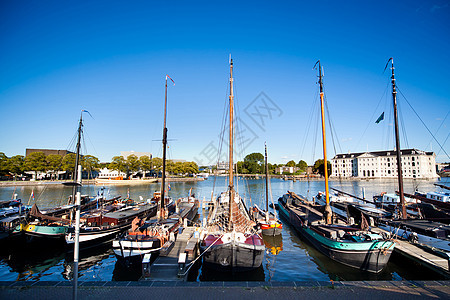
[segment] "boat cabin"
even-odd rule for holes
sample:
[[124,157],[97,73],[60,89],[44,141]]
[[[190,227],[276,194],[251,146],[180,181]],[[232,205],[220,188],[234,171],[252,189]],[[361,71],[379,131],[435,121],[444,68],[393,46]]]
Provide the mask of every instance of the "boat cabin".
[[450,193],[438,192],[429,192],[426,194],[426,198],[439,201],[446,202],[450,202]]

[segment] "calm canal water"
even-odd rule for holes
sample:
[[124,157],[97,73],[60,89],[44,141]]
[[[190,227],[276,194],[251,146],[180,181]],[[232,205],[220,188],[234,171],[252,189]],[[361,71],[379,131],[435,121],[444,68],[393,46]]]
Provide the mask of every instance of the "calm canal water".
[[[311,246],[301,240],[295,230],[282,220],[284,225],[282,239],[265,239],[267,249],[262,267],[256,271],[233,275],[217,273],[203,268],[199,265],[194,268],[189,280],[198,281],[220,280],[303,281],[317,280],[321,281],[336,280],[420,280],[443,279],[439,276],[394,255],[385,270],[378,275],[357,271],[334,262],[321,254]],[[41,249],[25,247],[13,248],[9,245],[2,245],[0,249],[0,280],[10,281],[17,280],[71,280],[73,255],[58,249]],[[92,251],[81,253],[79,280],[97,281],[130,280],[139,280],[139,272],[124,270],[118,263],[110,247],[101,247]],[[71,188],[58,185],[7,187],[0,187],[0,200],[10,199],[15,192],[26,204],[34,188],[35,201],[41,209],[65,203],[71,192]],[[199,199],[210,199],[212,190],[215,196],[226,189],[227,183],[225,177],[211,177],[207,180],[198,182],[171,182],[170,196],[174,198],[187,195],[191,188]],[[398,186],[395,180],[372,180],[368,181],[331,181],[330,186],[361,197],[364,189],[365,198],[371,199],[373,195],[382,192],[394,192]],[[271,179],[271,185],[274,202],[287,191],[292,191],[310,198],[323,190],[324,181],[286,181],[279,179]],[[252,203],[264,207],[265,183],[263,179],[238,180],[238,190],[248,204]],[[149,184],[147,185],[119,186],[106,187],[110,196],[121,195],[125,198],[129,189],[130,198],[138,200],[140,196],[144,199],[150,198],[154,191],[159,190],[159,184]],[[415,189],[426,192],[441,189],[434,186],[435,181],[415,180],[417,181],[405,181],[405,192],[413,193]],[[95,195],[101,187],[91,185],[82,187],[82,194]],[[442,179],[439,183],[450,185],[450,179]],[[30,204],[35,203],[31,199]]]

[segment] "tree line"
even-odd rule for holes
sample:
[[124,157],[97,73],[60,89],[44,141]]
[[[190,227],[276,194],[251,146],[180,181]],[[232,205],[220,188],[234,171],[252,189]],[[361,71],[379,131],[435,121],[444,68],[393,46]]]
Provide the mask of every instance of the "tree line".
[[[117,156],[113,157],[111,163],[108,164],[107,168],[111,170],[116,170],[127,174],[127,176],[131,173],[141,170],[145,172],[151,171],[162,172],[162,159],[157,157],[153,158],[146,156],[142,156],[139,158],[134,155],[129,155],[126,159],[122,156]],[[171,160],[166,160],[166,172],[173,175],[179,175],[194,174],[199,172],[198,165],[194,162],[175,162]]]
[[[37,178],[37,172],[48,172],[56,177],[58,171],[65,171],[73,173],[75,166],[76,154],[70,152],[64,156],[53,154],[46,155],[42,152],[34,152],[25,157],[22,155],[16,155],[8,158],[4,153],[0,152],[0,176],[10,175],[11,176],[18,176],[22,174],[26,171],[34,171]],[[126,159],[122,156],[115,156],[110,163],[101,163],[97,157],[90,155],[81,155],[80,162],[83,171],[98,171],[102,168],[106,168],[125,173],[129,176],[132,172],[142,171],[146,172],[151,170],[158,172],[162,170],[162,159],[157,157],[153,158],[146,156],[138,157],[134,155],[130,155]],[[198,173],[198,165],[194,162],[174,162],[170,160],[166,162],[166,171],[170,174],[191,174]]]
[[[237,172],[241,174],[265,174],[264,165],[264,158],[263,154],[259,153],[252,153],[245,156],[244,161],[237,161]],[[298,167],[299,169],[293,174],[300,174],[306,172],[308,165],[304,160],[300,160],[297,164],[295,161],[291,160],[285,164],[274,164],[268,163],[269,174],[276,174],[276,168],[285,166],[290,167]],[[312,167],[314,173],[324,174],[324,159],[317,159]],[[327,162],[329,174],[331,174],[331,165],[329,161]]]

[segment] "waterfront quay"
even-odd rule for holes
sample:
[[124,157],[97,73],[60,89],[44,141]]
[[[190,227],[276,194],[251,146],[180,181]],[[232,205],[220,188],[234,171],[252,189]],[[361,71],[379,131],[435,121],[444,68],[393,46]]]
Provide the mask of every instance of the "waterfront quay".
[[[207,282],[139,281],[103,282],[91,282],[87,281],[79,283],[78,294],[78,299],[123,299],[127,298],[142,299],[228,299],[324,299],[448,299],[450,295],[450,281],[444,281],[328,281],[248,282],[244,281],[238,282],[223,282],[219,281]],[[0,299],[72,299],[73,288],[72,283],[67,281],[26,281],[6,282],[2,281],[0,285]]]

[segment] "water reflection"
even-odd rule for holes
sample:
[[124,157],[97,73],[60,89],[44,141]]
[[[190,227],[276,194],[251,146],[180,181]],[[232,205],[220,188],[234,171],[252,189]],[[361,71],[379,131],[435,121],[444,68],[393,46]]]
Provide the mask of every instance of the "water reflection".
[[275,275],[276,267],[277,255],[283,250],[283,246],[282,235],[270,236],[263,235],[263,239],[266,249],[264,261],[264,266],[267,271],[267,275],[266,280],[271,281]]
[[39,280],[48,273],[51,273],[53,268],[61,264],[66,254],[63,248],[48,248],[50,249],[36,248],[30,249],[29,247],[11,247],[9,253],[2,255],[2,259],[10,268],[12,272],[17,273],[17,276],[15,280],[19,281],[34,280]]
[[[313,247],[301,240],[297,232],[287,224],[286,220],[281,220],[283,224],[282,237],[277,238],[265,237],[264,240],[267,248],[262,266],[253,272],[237,273],[233,275],[220,273],[204,268],[199,264],[195,265],[189,280],[232,280],[301,281],[318,280],[322,281],[335,280],[437,280],[441,277],[393,254],[385,270],[379,274],[373,274],[358,271],[335,262],[320,253]],[[70,280],[72,276],[73,253],[66,254],[64,250],[53,247],[30,247],[20,244],[16,247],[9,244],[0,246],[0,277],[4,280]],[[81,252],[80,265],[80,277],[84,280],[139,280],[142,270],[131,270],[119,264],[109,247],[104,248],[95,248],[94,252]],[[0,199],[10,199],[14,192],[27,204],[32,189],[36,197],[36,201],[42,208],[63,204],[71,193],[71,189],[57,184],[48,186],[0,187]],[[364,188],[366,198],[384,191],[391,192],[395,190],[397,185],[396,180],[372,180],[370,181],[331,181],[330,186],[361,197]],[[275,178],[270,180],[275,201],[288,190],[301,194],[310,198],[324,187],[323,181],[286,181]],[[210,177],[208,180],[199,182],[171,182],[170,196],[175,197],[186,196],[190,188],[201,199],[209,200],[213,189],[214,177]],[[240,179],[238,183],[239,193],[249,201],[264,207],[265,184],[264,179],[244,181]],[[159,183],[131,186],[108,186],[109,196],[126,195],[129,188],[131,199],[147,199],[160,187]],[[405,192],[412,194],[417,187],[424,192],[438,190],[433,184],[437,181],[418,180],[405,182]],[[226,177],[217,177],[214,195],[227,188]],[[82,186],[82,194],[95,195],[102,186]],[[450,178],[445,178],[440,183],[450,185]]]
[[[79,261],[78,265],[79,271],[79,277],[83,280],[92,279],[98,277],[100,277],[102,262],[107,259],[114,255],[110,244],[106,244],[98,247],[93,248],[85,249],[79,253]],[[64,260],[64,270],[62,274],[65,280],[73,280],[73,252],[68,252]]]
[[282,235],[271,236],[263,235],[263,241],[267,250],[269,250],[269,251],[265,253],[269,253],[273,255],[278,255],[283,249],[283,242]]

